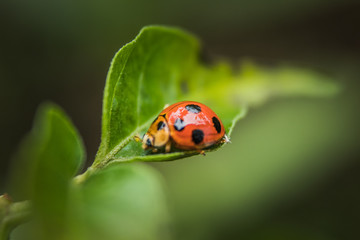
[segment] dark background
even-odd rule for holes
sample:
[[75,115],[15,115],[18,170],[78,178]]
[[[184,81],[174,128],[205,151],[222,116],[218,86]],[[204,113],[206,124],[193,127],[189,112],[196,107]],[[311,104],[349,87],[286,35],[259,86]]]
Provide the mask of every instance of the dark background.
[[[11,157],[22,137],[29,131],[37,106],[45,100],[54,101],[65,109],[83,136],[90,163],[94,157],[100,138],[102,94],[106,75],[112,57],[121,46],[132,40],[143,26],[151,24],[163,24],[181,27],[195,34],[202,40],[205,52],[213,61],[223,56],[234,62],[249,58],[259,64],[275,67],[282,63],[308,68],[330,76],[343,86],[343,91],[337,98],[329,100],[292,99],[288,100],[276,100],[258,109],[253,110],[244,121],[245,126],[251,122],[269,118],[279,111],[289,117],[298,108],[316,105],[321,109],[331,104],[337,104],[339,112],[332,112],[340,120],[327,131],[339,133],[331,136],[336,149],[336,154],[328,149],[324,149],[320,158],[335,162],[331,167],[322,166],[326,174],[310,183],[301,192],[266,209],[265,213],[248,220],[241,214],[227,214],[225,220],[214,221],[215,227],[207,231],[215,239],[228,239],[234,236],[250,239],[302,239],[359,239],[357,227],[360,220],[360,179],[359,118],[360,42],[360,3],[356,1],[317,0],[273,1],[260,0],[230,1],[149,1],[143,0],[127,1],[54,1],[32,0],[4,1],[0,1],[0,107],[1,111],[0,126],[1,135],[0,144],[1,167],[0,190],[6,192],[6,176],[10,167]],[[178,236],[188,238],[182,231],[190,231],[186,224],[179,221]],[[167,167],[155,165],[167,176]],[[326,122],[313,123],[312,130]],[[241,136],[241,125],[234,134]]]

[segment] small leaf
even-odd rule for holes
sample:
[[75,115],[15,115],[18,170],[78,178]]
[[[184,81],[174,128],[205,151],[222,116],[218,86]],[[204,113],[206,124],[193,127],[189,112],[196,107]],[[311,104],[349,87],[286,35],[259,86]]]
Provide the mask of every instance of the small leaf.
[[[184,100],[198,101],[207,105],[217,113],[224,124],[226,132],[230,135],[235,124],[238,120],[245,116],[248,106],[260,105],[271,97],[284,96],[321,96],[335,94],[339,88],[326,78],[310,71],[291,68],[268,69],[257,67],[247,62],[241,66],[239,72],[234,72],[228,63],[221,62],[212,66],[204,65],[199,59],[199,41],[191,35],[178,29],[154,26],[144,28],[134,40],[119,50],[112,62],[108,75],[105,88],[103,110],[102,141],[94,165],[96,167],[102,167],[110,163],[136,161],[159,161],[172,160],[198,154],[196,151],[182,151],[166,153],[151,154],[142,150],[140,143],[135,142],[131,139],[137,134],[144,134],[152,121],[163,108],[165,104],[171,104]],[[221,146],[216,146],[209,151],[217,150]]]
[[135,164],[123,164],[116,166],[108,167],[91,176],[83,185],[78,185],[74,186],[70,208],[70,212],[69,223],[72,227],[71,232],[67,239],[87,240],[94,239],[105,239],[109,240],[126,239],[138,240],[147,239],[167,239],[168,231],[167,223],[169,219],[163,191],[163,186],[158,173],[151,168],[145,165]]
[[33,129],[20,149],[15,169],[13,173],[12,179],[15,179],[13,186],[15,195],[21,198],[28,197],[33,201],[36,216],[42,225],[43,235],[44,239],[49,239],[53,235],[60,234],[63,230],[67,202],[68,188],[70,182],[82,165],[84,158],[84,149],[83,144],[77,132],[72,124],[61,109],[55,105],[51,104],[44,104],[37,113]]

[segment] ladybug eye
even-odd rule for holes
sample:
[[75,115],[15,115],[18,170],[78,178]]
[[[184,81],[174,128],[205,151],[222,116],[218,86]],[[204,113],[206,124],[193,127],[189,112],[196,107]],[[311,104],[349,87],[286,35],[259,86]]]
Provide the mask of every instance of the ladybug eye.
[[143,139],[142,146],[143,149],[153,148],[154,146],[154,136],[153,136],[150,134],[146,133]]
[[146,141],[146,145],[150,147],[152,146],[152,144],[150,140],[150,139],[149,137]]

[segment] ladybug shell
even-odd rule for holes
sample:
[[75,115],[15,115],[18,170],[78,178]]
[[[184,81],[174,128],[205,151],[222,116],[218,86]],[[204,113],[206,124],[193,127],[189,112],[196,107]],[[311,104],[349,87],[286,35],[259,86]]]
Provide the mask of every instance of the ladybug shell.
[[225,136],[225,129],[220,119],[210,108],[203,104],[191,101],[182,101],[174,104],[164,109],[159,115],[159,116],[163,115],[167,122],[169,127],[171,140],[177,148],[186,150],[197,149],[202,149],[213,145],[219,142]]

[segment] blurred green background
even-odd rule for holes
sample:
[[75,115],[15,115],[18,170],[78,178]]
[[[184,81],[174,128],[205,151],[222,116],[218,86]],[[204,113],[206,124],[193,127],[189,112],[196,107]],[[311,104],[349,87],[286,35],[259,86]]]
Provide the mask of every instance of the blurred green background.
[[71,117],[84,139],[90,163],[93,159],[100,141],[100,134],[102,95],[107,71],[112,57],[119,48],[133,39],[142,26],[153,24],[162,24],[182,27],[198,36],[203,42],[205,57],[211,61],[225,57],[236,63],[243,59],[250,59],[259,64],[276,67],[284,64],[309,68],[332,77],[344,87],[342,93],[330,99],[291,98],[274,100],[259,108],[251,110],[246,118],[240,121],[234,130],[231,144],[214,153],[173,162],[151,164],[162,172],[167,183],[168,199],[173,218],[173,230],[179,239],[359,239],[358,226],[360,219],[360,149],[359,128],[360,28],[360,5],[359,1],[321,0],[268,1],[262,0],[224,1],[161,1],[131,0],[85,1],[1,0],[0,5],[0,91],[1,166],[0,191],[6,191],[6,175],[11,164],[10,159],[23,135],[30,129],[36,108],[43,100],[51,100],[62,106]]

